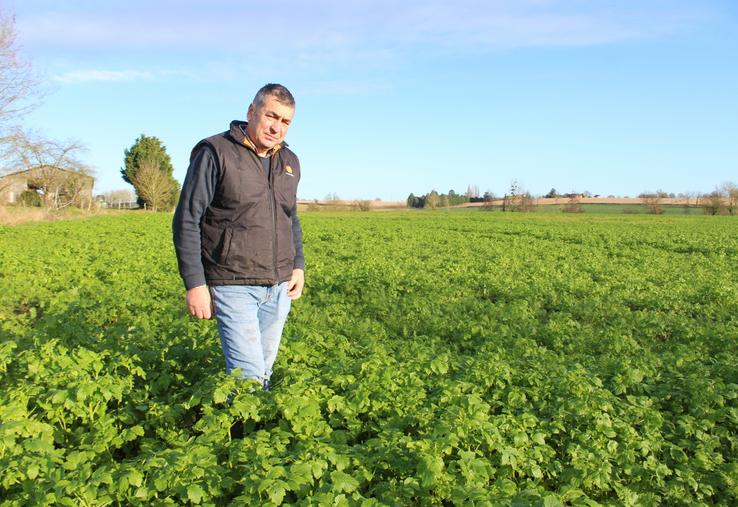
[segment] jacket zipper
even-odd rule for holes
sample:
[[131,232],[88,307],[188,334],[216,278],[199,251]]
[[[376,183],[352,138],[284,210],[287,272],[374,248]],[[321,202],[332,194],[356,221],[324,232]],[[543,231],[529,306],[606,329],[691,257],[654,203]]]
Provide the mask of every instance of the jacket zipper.
[[270,158],[269,162],[270,166],[268,186],[270,194],[270,205],[272,220],[272,239],[273,261],[274,284],[278,284],[279,280],[277,265],[277,250],[278,246],[277,237],[276,207],[273,182],[274,180],[274,170],[275,166],[274,161],[274,157],[277,157],[275,152]]

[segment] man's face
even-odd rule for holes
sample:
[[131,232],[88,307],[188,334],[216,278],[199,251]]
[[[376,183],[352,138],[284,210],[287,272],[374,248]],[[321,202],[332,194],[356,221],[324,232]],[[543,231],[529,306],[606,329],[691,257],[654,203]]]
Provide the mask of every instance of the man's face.
[[263,154],[284,140],[292,120],[294,113],[294,108],[281,103],[272,96],[267,96],[263,106],[256,108],[253,103],[248,107],[247,117],[248,123],[247,128],[247,132],[251,140],[255,145],[259,154]]

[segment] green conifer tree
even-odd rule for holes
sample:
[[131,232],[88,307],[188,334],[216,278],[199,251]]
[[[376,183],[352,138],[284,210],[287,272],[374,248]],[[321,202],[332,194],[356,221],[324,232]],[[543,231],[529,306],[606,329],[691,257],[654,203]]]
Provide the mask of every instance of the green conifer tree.
[[[141,134],[130,148],[125,150],[124,167],[120,169],[123,180],[134,186],[138,197],[139,203],[153,209],[170,210],[176,205],[180,188],[178,183],[173,176],[173,165],[164,145],[157,137]],[[149,171],[153,168],[161,173],[161,178],[152,178],[150,174],[144,175],[142,171]]]

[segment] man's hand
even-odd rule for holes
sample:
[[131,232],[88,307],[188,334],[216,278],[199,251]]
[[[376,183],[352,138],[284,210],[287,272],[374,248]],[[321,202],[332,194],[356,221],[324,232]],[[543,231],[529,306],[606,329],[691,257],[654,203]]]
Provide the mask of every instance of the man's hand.
[[208,286],[204,285],[187,290],[186,295],[186,302],[188,310],[191,315],[200,319],[211,319],[213,315],[211,298]]
[[295,300],[300,298],[304,285],[304,269],[293,269],[291,278],[288,283],[288,290],[287,294],[290,299]]

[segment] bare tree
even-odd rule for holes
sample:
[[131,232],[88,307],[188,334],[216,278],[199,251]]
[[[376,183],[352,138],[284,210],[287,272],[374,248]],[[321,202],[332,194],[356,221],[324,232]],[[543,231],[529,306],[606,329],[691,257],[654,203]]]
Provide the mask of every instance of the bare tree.
[[354,202],[353,200],[352,208],[357,211],[368,212],[366,211],[371,211],[372,207],[372,201],[370,200],[355,200]]
[[92,203],[92,188],[94,180],[90,180],[87,170],[81,170],[67,173],[64,178],[61,178],[61,183],[54,194],[54,208],[58,209],[73,205],[83,208],[91,209]]
[[572,195],[566,205],[564,205],[561,209],[562,212],[571,213],[581,213],[585,211],[580,201],[579,197]]
[[17,40],[17,33],[15,27],[15,18],[5,13],[0,11],[0,142],[5,143],[12,139],[12,131],[20,118],[37,106],[41,95],[39,88],[39,82],[29,63],[20,56]]
[[718,188],[711,193],[700,196],[700,204],[703,208],[705,214],[714,215],[720,214],[724,208],[724,195]]
[[536,207],[534,198],[527,190],[518,196],[518,200],[516,204],[517,211],[528,212],[535,211]]
[[[18,51],[14,18],[0,11],[0,143],[5,147],[12,137],[11,125],[23,115],[31,110],[34,102],[25,102],[26,98],[31,96],[36,84],[29,64],[21,59]],[[0,192],[10,185],[10,180],[0,181]],[[7,156],[7,150],[3,148],[2,156]]]
[[38,77],[29,63],[21,55],[18,42],[14,16],[0,10],[0,157],[3,161],[3,172],[23,170],[32,170],[28,184],[40,194],[45,206],[49,208],[61,208],[71,204],[91,205],[91,195],[83,198],[84,190],[91,190],[90,170],[75,157],[82,149],[81,144],[74,142],[62,143],[46,139],[36,133],[23,131],[20,127],[20,120],[40,103],[43,94]]
[[169,176],[163,171],[160,168],[156,161],[146,159],[141,162],[137,171],[130,177],[132,183],[136,189],[139,197],[150,206],[153,211],[157,211],[159,208],[166,207],[170,200],[171,190],[171,182]]
[[697,196],[698,195],[694,192],[690,191],[685,191],[687,192],[681,192],[677,194],[677,198],[682,199],[684,199],[684,202],[685,206],[690,206],[692,198],[696,200]]
[[646,192],[639,195],[646,208],[648,213],[655,214],[662,214],[663,210],[661,205],[663,194],[660,190],[654,193],[650,192]]
[[478,198],[479,196],[479,189],[478,185],[474,184],[470,184],[467,188],[466,194],[467,198],[471,199],[474,198]]
[[440,198],[438,193],[434,189],[428,194],[426,195],[425,202],[425,207],[427,208],[434,209],[438,207],[440,203]]
[[738,210],[738,185],[732,182],[726,182],[721,186],[721,190],[725,199],[725,205],[726,209],[730,215],[735,215]]
[[523,188],[517,180],[512,180],[509,192],[504,198],[503,205],[503,211],[509,210],[514,211],[529,212],[535,210],[534,200],[531,194]]
[[484,202],[483,207],[483,209],[490,211],[494,209],[494,201],[496,198],[495,194],[490,190],[487,190],[483,195]]

